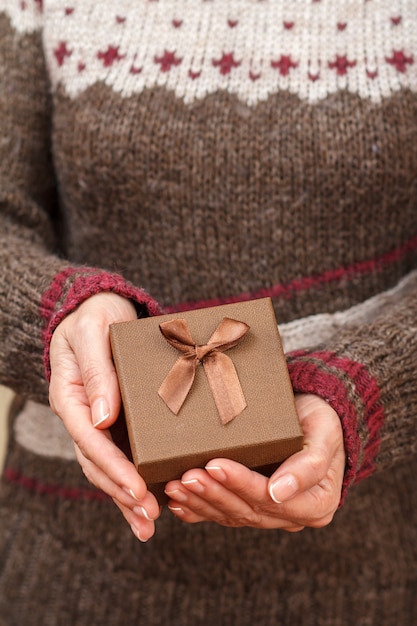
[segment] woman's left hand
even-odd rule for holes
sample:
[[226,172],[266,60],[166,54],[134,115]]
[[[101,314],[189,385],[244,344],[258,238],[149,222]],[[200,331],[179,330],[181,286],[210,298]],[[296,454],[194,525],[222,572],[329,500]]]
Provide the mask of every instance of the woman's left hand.
[[304,435],[304,448],[281,464],[270,479],[238,463],[222,458],[211,460],[204,469],[195,469],[187,471],[180,480],[168,482],[166,492],[171,499],[168,506],[177,517],[189,523],[211,521],[226,526],[245,526],[269,529],[275,528],[293,532],[301,530],[307,526],[317,528],[325,526],[331,522],[339,504],[345,465],[345,456],[342,430],[339,416],[324,400],[314,395],[297,395],[296,405]]

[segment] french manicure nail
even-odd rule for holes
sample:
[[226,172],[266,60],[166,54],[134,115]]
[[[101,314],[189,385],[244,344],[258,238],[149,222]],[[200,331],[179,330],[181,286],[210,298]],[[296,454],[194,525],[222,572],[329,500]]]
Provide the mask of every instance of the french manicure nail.
[[123,487],[123,490],[128,494],[134,499],[137,501],[139,501],[141,500],[137,497],[132,489],[127,487]]
[[176,513],[181,515],[185,513],[181,507],[176,507],[168,505],[168,509]]
[[286,474],[279,478],[274,482],[270,484],[269,489],[269,493],[272,500],[278,504],[280,504],[290,499],[297,491],[297,484],[296,480],[294,476],[290,474]]
[[220,466],[208,465],[204,468],[210,473],[211,476],[217,480],[222,482],[226,481],[227,477],[225,472],[224,471]]
[[172,499],[178,502],[186,502],[187,498],[186,494],[185,494],[181,491],[178,489],[174,489],[176,490],[169,491],[165,490],[165,493]]
[[110,412],[108,403],[105,398],[99,398],[94,404],[92,408],[92,419],[94,427],[99,426],[103,422],[110,416]]
[[141,537],[139,529],[134,525],[132,523],[131,528],[131,529],[133,533],[141,542],[145,543],[147,540]]
[[133,508],[133,512],[137,515],[142,516],[149,521],[153,521],[153,520],[149,515],[145,508],[146,507],[140,506]]
[[204,491],[204,487],[200,482],[198,479],[189,479],[191,480],[181,481],[181,483],[185,486],[193,486],[193,491],[197,493],[201,493]]

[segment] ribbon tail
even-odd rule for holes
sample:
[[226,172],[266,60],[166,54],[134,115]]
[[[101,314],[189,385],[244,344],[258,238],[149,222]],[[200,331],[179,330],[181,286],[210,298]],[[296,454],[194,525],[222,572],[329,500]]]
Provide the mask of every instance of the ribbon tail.
[[171,411],[177,416],[192,386],[195,377],[196,363],[195,358],[191,358],[184,356],[179,357],[162,383],[158,391],[158,395],[160,396]]
[[225,354],[220,352],[216,352],[206,358],[203,362],[205,371],[222,423],[225,424],[231,421],[245,409],[247,405],[243,392],[233,361]]

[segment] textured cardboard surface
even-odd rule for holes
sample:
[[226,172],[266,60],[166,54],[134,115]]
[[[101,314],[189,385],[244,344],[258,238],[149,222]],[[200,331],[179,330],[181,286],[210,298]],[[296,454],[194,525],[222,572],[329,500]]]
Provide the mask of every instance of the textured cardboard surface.
[[[228,457],[251,467],[263,466],[280,462],[302,447],[302,433],[295,408],[294,398],[271,301],[267,298],[253,301],[143,319],[111,325],[110,332],[113,356],[119,380],[132,455],[139,472],[148,484],[161,483],[180,477],[184,471],[193,467],[202,467],[213,457]],[[169,319],[185,318],[197,345],[205,344],[224,316],[248,323],[250,330],[240,344],[227,351],[236,368],[247,403],[247,408],[231,422],[223,426],[221,422],[202,366],[198,366],[193,386],[179,414],[173,415],[158,394],[159,387],[180,353],[167,343],[159,329],[159,324]]]

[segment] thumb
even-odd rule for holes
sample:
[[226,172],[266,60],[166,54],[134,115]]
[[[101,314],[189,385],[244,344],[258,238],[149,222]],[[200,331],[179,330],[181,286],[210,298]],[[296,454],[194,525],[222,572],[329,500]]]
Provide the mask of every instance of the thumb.
[[297,495],[310,489],[321,482],[326,476],[332,464],[344,464],[343,436],[339,417],[335,411],[324,401],[316,396],[304,396],[296,397],[297,409],[304,434],[304,446],[303,450],[295,454],[285,461],[271,477],[268,482],[268,490],[272,500],[278,503],[286,502]]
[[97,329],[85,337],[83,344],[78,353],[78,363],[87,401],[91,409],[91,415],[93,426],[101,428],[107,428],[115,422],[119,414],[121,402],[118,382],[111,355],[110,344],[108,336],[108,329],[104,329],[101,334]]
[[[136,314],[131,303],[113,294],[102,294],[93,297],[87,302],[84,311],[81,306],[79,311],[82,318],[74,329],[76,337],[74,348],[77,356],[79,370],[88,405],[90,406],[92,423],[96,428],[105,429],[114,424],[119,414],[121,404],[120,391],[112,357],[109,334],[109,325],[114,322],[123,320],[136,319]],[[121,308],[125,309],[122,314]]]

